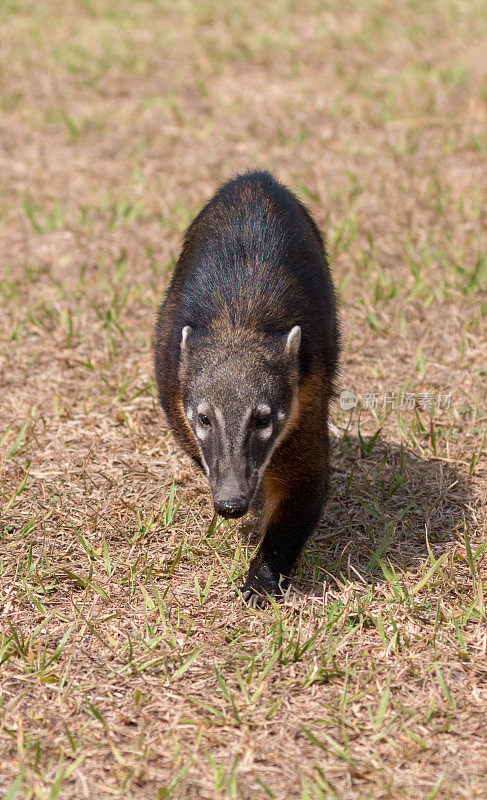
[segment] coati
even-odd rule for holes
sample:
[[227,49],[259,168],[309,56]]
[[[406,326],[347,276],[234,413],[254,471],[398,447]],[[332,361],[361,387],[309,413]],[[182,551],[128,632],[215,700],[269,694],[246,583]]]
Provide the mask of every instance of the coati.
[[307,209],[291,192],[268,173],[255,171],[237,176],[222,186],[189,226],[167,295],[159,310],[155,334],[155,371],[160,401],[177,440],[207,476],[215,511],[226,518],[244,516],[260,488],[263,497],[262,542],[241,590],[244,600],[255,606],[264,604],[267,595],[280,597],[303,546],[321,516],[327,493],[328,461],[328,412],[339,351],[339,333],[334,290],[321,234]]

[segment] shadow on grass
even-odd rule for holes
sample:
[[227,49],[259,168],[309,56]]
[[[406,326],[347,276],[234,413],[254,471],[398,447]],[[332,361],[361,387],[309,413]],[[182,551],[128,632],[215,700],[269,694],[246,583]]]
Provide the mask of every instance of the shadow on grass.
[[457,536],[460,529],[463,539],[463,520],[468,522],[470,494],[467,483],[455,470],[450,462],[417,456],[406,448],[373,438],[366,442],[346,433],[341,440],[332,439],[332,472],[329,501],[320,524],[308,543],[293,579],[296,589],[309,595],[321,594],[323,580],[341,576],[370,583],[384,578],[379,560],[402,572],[419,568],[428,557],[428,545],[435,557],[439,556]]

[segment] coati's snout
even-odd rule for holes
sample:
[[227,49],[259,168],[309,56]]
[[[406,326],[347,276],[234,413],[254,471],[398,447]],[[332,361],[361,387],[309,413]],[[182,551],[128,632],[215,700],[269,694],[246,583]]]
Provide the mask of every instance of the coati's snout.
[[184,404],[185,416],[194,436],[209,483],[216,513],[228,518],[237,518],[244,515],[251,504],[273,452],[290,424],[298,383],[298,355],[302,330],[296,325],[287,334],[257,341],[234,342],[227,346],[185,326],[181,338],[181,381],[185,385]]
[[224,494],[213,498],[215,512],[226,518],[238,518],[244,516],[248,509],[249,505],[249,498],[244,495],[233,496],[231,493],[228,497]]

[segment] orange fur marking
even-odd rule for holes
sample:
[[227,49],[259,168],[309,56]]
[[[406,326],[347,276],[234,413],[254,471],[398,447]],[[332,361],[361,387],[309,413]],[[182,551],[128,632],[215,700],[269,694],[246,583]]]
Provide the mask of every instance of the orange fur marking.
[[271,477],[264,476],[263,482],[264,496],[264,507],[262,521],[264,530],[266,530],[272,517],[279,506],[286,493],[286,487]]

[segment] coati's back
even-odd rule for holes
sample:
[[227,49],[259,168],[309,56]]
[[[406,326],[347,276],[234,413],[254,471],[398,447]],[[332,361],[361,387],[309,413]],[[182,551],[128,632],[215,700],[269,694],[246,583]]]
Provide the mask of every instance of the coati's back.
[[[251,172],[231,180],[220,189],[189,226],[169,290],[159,312],[156,330],[155,355],[156,374],[161,403],[180,443],[208,475],[217,511],[228,516],[239,516],[260,482],[278,468],[279,457],[292,447],[300,447],[297,439],[304,415],[314,416],[319,428],[315,446],[324,451],[319,459],[301,452],[296,459],[327,466],[326,415],[338,358],[338,331],[334,292],[321,235],[306,208],[267,172]],[[229,494],[229,485],[240,498],[218,505],[217,494]],[[301,436],[301,449],[308,447],[310,425],[306,436]],[[231,454],[242,449],[239,466]],[[252,471],[253,479],[241,477]]]
[[[253,172],[238,177],[224,185],[203,209],[187,230],[181,255],[159,319],[158,334],[164,336],[168,325],[191,325],[198,329],[242,328],[261,333],[284,332],[297,323],[302,329],[301,365],[304,375],[311,368],[325,370],[330,378],[334,375],[337,361],[338,339],[334,294],[321,235],[305,207],[267,172]],[[173,328],[175,356],[179,356],[179,337]]]

